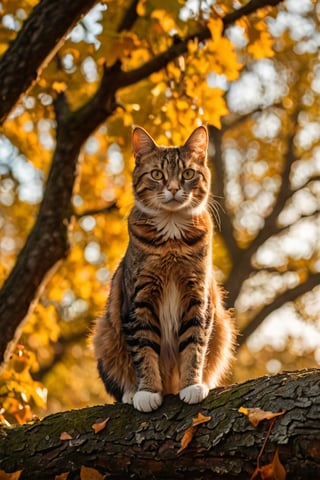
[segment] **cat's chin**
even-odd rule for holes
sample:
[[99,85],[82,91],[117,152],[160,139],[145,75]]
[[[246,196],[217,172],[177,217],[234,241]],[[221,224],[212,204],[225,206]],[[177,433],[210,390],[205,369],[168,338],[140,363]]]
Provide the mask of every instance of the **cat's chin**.
[[161,209],[167,212],[175,212],[183,210],[188,208],[188,205],[185,204],[173,199],[171,201],[164,203],[161,204]]

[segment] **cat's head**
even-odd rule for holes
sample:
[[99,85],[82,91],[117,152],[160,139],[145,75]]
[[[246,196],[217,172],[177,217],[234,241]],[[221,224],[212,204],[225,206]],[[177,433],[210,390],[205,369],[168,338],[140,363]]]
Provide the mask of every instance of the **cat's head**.
[[159,146],[143,128],[137,126],[133,131],[133,151],[135,159],[135,168],[133,174],[133,185],[136,202],[136,206],[146,214],[155,215],[159,212],[164,211],[170,212],[185,211],[191,214],[200,214],[206,207],[210,186],[210,171],[207,165],[208,131],[203,125],[194,130],[185,143],[179,147],[169,147]]

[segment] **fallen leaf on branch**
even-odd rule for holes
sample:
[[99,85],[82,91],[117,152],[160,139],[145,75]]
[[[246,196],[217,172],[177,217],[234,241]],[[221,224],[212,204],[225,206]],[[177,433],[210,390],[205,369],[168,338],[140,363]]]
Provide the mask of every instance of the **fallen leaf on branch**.
[[81,466],[80,475],[80,479],[83,480],[104,480],[105,478],[105,476],[103,475],[97,470],[96,469],[84,466]]
[[110,417],[107,417],[106,419],[100,422],[97,422],[92,425],[92,429],[94,430],[95,434],[96,434],[103,430],[106,426],[110,419]]
[[58,475],[55,476],[54,480],[67,480],[68,477],[70,472],[66,472],[62,473]]
[[62,432],[60,435],[59,439],[64,441],[68,440],[72,440],[73,437],[67,432]]
[[255,427],[257,427],[261,420],[270,420],[276,417],[283,415],[285,412],[285,410],[275,413],[274,412],[261,410],[260,408],[252,408],[240,407],[238,410],[239,413],[242,413],[247,416],[251,424]]
[[181,439],[181,445],[177,452],[177,454],[179,454],[184,450],[185,450],[191,441],[195,433],[196,429],[197,428],[190,426],[185,432],[182,438]]
[[272,463],[256,468],[251,477],[250,480],[255,480],[259,475],[262,480],[286,480],[286,471],[279,458],[278,448],[274,455]]
[[178,451],[177,450],[177,454],[179,454],[184,450],[185,450],[191,441],[196,431],[196,426],[200,425],[201,424],[206,423],[211,420],[211,416],[205,416],[201,413],[199,412],[197,416],[198,417],[193,418],[192,421],[192,426],[187,429],[181,439],[181,445]]
[[200,424],[209,422],[211,420],[211,416],[204,416],[200,411],[197,416],[198,417],[193,418],[192,421],[192,426],[195,426]]
[[6,473],[5,471],[1,470],[0,471],[0,480],[17,480],[19,479],[22,472],[22,470],[17,471],[12,473]]

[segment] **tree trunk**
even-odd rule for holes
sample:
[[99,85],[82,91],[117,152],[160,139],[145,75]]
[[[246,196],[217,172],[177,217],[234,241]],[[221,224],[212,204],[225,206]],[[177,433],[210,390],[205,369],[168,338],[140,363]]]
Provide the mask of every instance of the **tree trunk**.
[[[277,448],[280,460],[286,471],[288,479],[314,480],[320,477],[320,370],[305,370],[298,372],[283,373],[272,377],[263,377],[212,391],[207,399],[200,404],[188,406],[173,396],[168,396],[161,407],[153,413],[141,414],[131,406],[121,404],[100,406],[55,414],[31,425],[19,426],[3,430],[0,436],[0,469],[9,472],[23,470],[20,479],[54,479],[56,475],[70,471],[68,478],[80,479],[80,469],[84,466],[93,468],[113,479],[145,478],[164,479],[184,478],[193,479],[249,479],[256,468],[259,455],[259,467],[272,463]],[[284,414],[272,420],[262,420],[256,428],[249,422],[248,417],[238,412],[239,407],[258,407],[266,411],[278,412],[285,409]],[[208,422],[194,427],[193,436],[188,446],[180,454],[181,439],[199,412],[211,418]],[[100,432],[94,433],[92,425],[106,418],[110,419]],[[63,431],[69,435],[69,439],[59,439]]]
[[26,92],[37,78],[43,68],[53,56],[70,31],[84,14],[95,4],[97,0],[54,0],[42,0],[36,6],[28,19],[27,19],[17,37],[4,54],[0,63],[0,125],[4,122],[11,110],[18,101],[21,95]]

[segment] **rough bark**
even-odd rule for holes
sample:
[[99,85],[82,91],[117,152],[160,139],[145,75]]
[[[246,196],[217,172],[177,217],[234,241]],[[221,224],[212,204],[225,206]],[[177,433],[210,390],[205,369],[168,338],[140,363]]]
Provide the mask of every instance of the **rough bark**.
[[95,4],[97,0],[54,0],[42,0],[34,9],[15,40],[2,57],[0,64],[0,125],[2,124],[23,93],[25,93],[37,78],[43,68],[50,60],[73,27],[86,12]]
[[[276,412],[285,410],[284,414],[276,419],[260,459],[260,466],[270,464],[278,447],[280,460],[287,472],[287,480],[314,480],[320,476],[320,370],[307,370],[298,372],[283,373],[273,377],[263,377],[240,384],[214,390],[202,404],[192,406],[183,404],[177,397],[171,396],[166,398],[161,408],[150,414],[139,413],[130,406],[121,404],[100,406],[51,415],[37,423],[3,430],[0,440],[0,469],[10,472],[23,470],[20,479],[50,479],[64,472],[72,472],[68,478],[78,479],[81,466],[94,468],[114,479],[144,478],[165,479],[181,478],[218,480],[235,478],[248,480],[256,467],[258,456],[270,426],[270,421],[264,420],[256,428],[250,424],[247,417],[238,412],[239,407],[258,407],[264,410]],[[183,435],[199,412],[212,417],[209,422],[198,426],[190,443],[182,453],[177,453]],[[96,434],[91,425],[108,417],[109,421],[104,429]],[[72,438],[68,440],[60,440],[61,432],[67,432]]]

